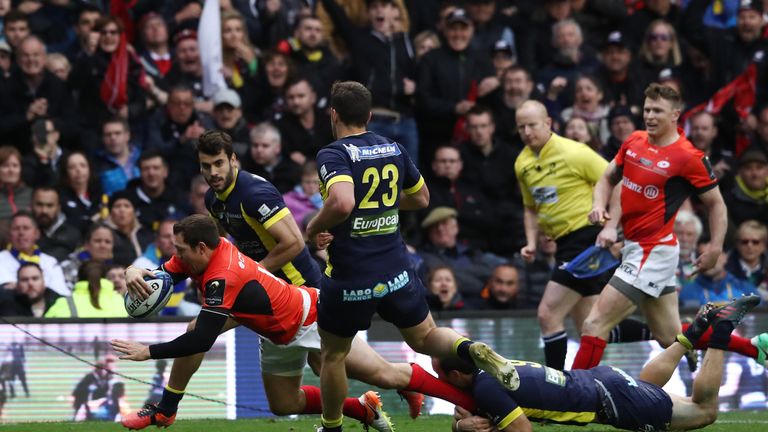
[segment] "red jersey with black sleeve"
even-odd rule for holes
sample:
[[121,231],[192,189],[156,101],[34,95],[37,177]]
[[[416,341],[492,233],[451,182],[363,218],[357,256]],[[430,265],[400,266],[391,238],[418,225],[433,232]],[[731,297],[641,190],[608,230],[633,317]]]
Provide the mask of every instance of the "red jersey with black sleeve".
[[678,129],[679,139],[672,144],[662,147],[651,144],[646,131],[636,131],[623,143],[614,160],[617,167],[623,174],[621,196],[622,217],[621,221],[626,238],[635,242],[651,244],[674,241],[673,226],[678,209],[687,198],[693,194],[701,194],[717,186],[717,180],[709,161],[702,151],[695,148],[685,136],[682,130]]
[[[291,285],[273,275],[262,266],[242,253],[225,238],[221,238],[203,275],[191,275],[187,266],[175,255],[160,267],[176,281],[190,276],[197,282],[202,292],[203,305],[194,332],[198,332],[197,337],[181,337],[174,341],[163,344],[151,345],[150,350],[152,358],[180,357],[179,352],[188,355],[209,350],[228,316],[278,345],[285,345],[293,339],[301,326],[316,321],[317,290]],[[309,305],[305,315],[305,304]],[[214,340],[209,340],[212,332]],[[210,327],[216,327],[214,333]]]

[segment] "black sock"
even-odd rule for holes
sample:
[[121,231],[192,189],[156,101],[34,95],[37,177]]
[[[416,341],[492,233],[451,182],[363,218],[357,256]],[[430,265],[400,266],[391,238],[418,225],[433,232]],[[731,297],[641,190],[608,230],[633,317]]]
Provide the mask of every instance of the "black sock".
[[330,428],[326,426],[323,426],[322,432],[342,432],[342,426],[338,426],[336,427]]
[[728,350],[728,345],[730,341],[731,334],[735,328],[734,323],[730,321],[722,321],[717,323],[713,330],[712,334],[710,338],[709,347],[726,351]]
[[178,408],[178,404],[183,397],[185,392],[179,392],[171,391],[166,387],[163,392],[162,398],[158,405],[158,409],[163,415],[169,416],[175,414]]
[[458,357],[467,362],[474,365],[474,362],[469,352],[469,348],[474,342],[467,339],[460,342],[460,343],[456,348],[456,352]]
[[648,326],[644,323],[638,320],[629,318],[622,321],[615,327],[611,331],[608,339],[608,343],[623,343],[652,340],[652,334]]
[[548,336],[542,337],[544,344],[544,349],[546,366],[563,371],[567,349],[567,335],[565,331],[561,331]]

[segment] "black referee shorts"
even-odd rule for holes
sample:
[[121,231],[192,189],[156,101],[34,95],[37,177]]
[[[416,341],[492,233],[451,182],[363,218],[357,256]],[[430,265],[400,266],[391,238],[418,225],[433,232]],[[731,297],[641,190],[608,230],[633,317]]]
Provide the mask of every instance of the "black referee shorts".
[[596,225],[589,225],[570,233],[556,240],[557,247],[556,256],[556,267],[552,274],[551,280],[567,287],[586,297],[599,294],[610,279],[614,271],[607,271],[604,273],[590,278],[580,279],[575,277],[570,273],[563,269],[567,263],[573,259],[586,249],[595,244],[597,235],[602,231],[602,226]]

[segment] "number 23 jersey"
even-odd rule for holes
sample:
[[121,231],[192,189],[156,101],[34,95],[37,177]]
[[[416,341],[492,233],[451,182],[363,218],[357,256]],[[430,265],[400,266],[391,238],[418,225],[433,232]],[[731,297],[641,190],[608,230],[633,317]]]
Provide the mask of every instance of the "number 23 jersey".
[[338,182],[349,182],[354,185],[355,207],[347,220],[329,230],[334,237],[328,249],[329,256],[326,276],[341,279],[351,279],[364,275],[368,277],[384,274],[409,267],[407,252],[399,230],[399,193],[412,194],[418,192],[424,185],[424,180],[402,146],[369,131],[340,139],[323,148],[317,155],[317,163],[321,183],[320,188],[324,201],[328,196],[328,192],[332,185]]

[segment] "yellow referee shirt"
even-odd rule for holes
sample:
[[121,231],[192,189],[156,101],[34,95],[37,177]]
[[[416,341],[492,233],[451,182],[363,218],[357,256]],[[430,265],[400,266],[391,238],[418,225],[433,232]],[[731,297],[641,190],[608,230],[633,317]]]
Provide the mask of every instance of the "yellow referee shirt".
[[523,202],[526,207],[535,211],[538,216],[540,230],[553,239],[557,239],[589,224],[588,215],[592,207],[592,194],[594,186],[607,168],[608,162],[588,146],[553,133],[538,155],[527,145],[519,155],[515,163],[515,170],[523,197]]

